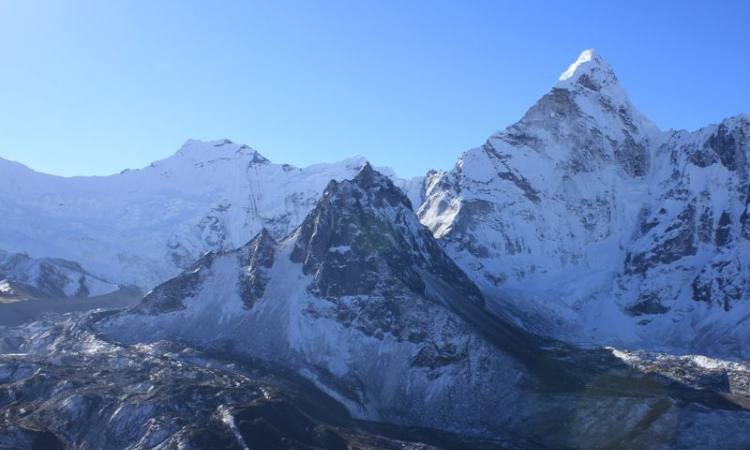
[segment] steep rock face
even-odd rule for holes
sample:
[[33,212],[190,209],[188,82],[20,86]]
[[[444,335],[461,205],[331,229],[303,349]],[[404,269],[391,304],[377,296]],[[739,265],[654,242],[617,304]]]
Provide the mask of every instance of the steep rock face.
[[723,326],[728,318],[717,312],[737,305],[743,312],[748,294],[748,270],[742,255],[747,254],[746,217],[748,190],[748,117],[738,116],[694,132],[660,132],[629,101],[610,66],[594,51],[585,51],[519,122],[490,137],[484,145],[463,154],[451,172],[431,172],[426,178],[426,199],[417,213],[451,255],[495,304],[513,311],[529,328],[567,338],[660,345],[666,343],[683,349],[694,348],[696,336],[714,326]]
[[[248,237],[265,228],[276,238],[284,236],[301,222],[315,203],[322,189],[332,179],[351,178],[365,160],[358,157],[331,164],[319,164],[302,169],[283,164],[273,164],[252,148],[226,140],[207,142],[190,140],[174,155],[140,170],[128,170],[113,176],[64,178],[37,173],[19,164],[0,160],[0,207],[4,212],[4,219],[0,224],[0,247],[33,255],[59,257],[77,261],[90,272],[121,284],[132,284],[147,289],[178,274],[207,252],[233,249],[243,245]],[[421,181],[415,180],[397,180],[418,201],[421,195]]]
[[241,297],[246,308],[251,308],[263,295],[268,279],[267,270],[273,266],[275,252],[277,244],[268,231],[264,227],[259,234],[248,243],[238,249],[232,251],[216,253],[207,253],[180,275],[163,283],[147,294],[138,309],[151,314],[165,313],[187,309],[183,299],[193,297],[199,293],[201,284],[213,275],[212,269],[214,262],[217,258],[227,258],[234,257],[233,263],[237,268],[237,273],[232,276],[236,278],[238,292]]
[[86,271],[77,263],[65,260],[48,258],[34,259],[25,254],[13,254],[0,250],[0,300],[18,300],[49,297],[60,298],[81,298],[106,294],[117,290],[118,286],[92,275]]
[[720,355],[749,356],[739,343],[746,340],[750,334],[742,319],[750,310],[750,272],[746,255],[750,254],[750,241],[744,231],[743,214],[746,209],[750,183],[747,156],[750,152],[750,119],[746,116],[737,116],[693,132],[669,132],[658,150],[661,170],[653,174],[649,188],[654,198],[643,210],[644,228],[628,243],[625,271],[617,277],[613,292],[622,305],[631,305],[638,312],[649,312],[641,307],[652,303],[659,314],[639,317],[644,336],[649,340],[671,344],[679,349],[689,349]]
[[[742,115],[692,133],[671,132],[659,149],[660,164],[666,168],[654,174],[650,190],[658,194],[650,207],[643,207],[641,231],[635,235],[626,258],[625,272],[620,281],[624,283],[631,281],[638,286],[625,287],[621,295],[638,304],[642,297],[659,297],[662,308],[667,309],[687,298],[729,310],[741,300],[750,298],[747,267],[742,256],[748,249],[748,240],[743,234],[742,214],[746,208],[749,182],[747,155],[750,150],[750,120]],[[660,276],[670,266],[684,275],[677,278]]]

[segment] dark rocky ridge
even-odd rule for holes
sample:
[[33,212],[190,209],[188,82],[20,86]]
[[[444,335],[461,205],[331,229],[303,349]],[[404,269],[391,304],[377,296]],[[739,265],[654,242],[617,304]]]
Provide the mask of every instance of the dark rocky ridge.
[[314,276],[313,291],[324,297],[363,295],[381,292],[397,291],[405,287],[419,295],[425,295],[425,284],[418,270],[424,271],[448,283],[469,301],[482,305],[483,301],[481,293],[438,245],[428,230],[418,222],[408,198],[386,177],[376,171],[366,164],[352,181],[331,182],[326,189],[321,200],[299,228],[294,249],[291,255],[293,261],[303,264],[305,273]]
[[210,252],[204,255],[181,274],[174,278],[163,283],[146,295],[138,309],[140,311],[155,314],[177,311],[185,308],[184,300],[199,295],[201,282],[211,274],[213,263],[217,256],[232,254],[237,259],[238,275],[240,282],[239,291],[247,308],[251,308],[263,294],[267,280],[264,271],[273,265],[276,242],[264,227],[253,239],[243,246],[236,250],[220,252]]

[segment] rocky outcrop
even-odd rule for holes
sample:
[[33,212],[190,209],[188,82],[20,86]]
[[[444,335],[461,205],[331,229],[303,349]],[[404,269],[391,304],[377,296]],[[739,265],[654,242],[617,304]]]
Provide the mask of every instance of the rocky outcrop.
[[240,278],[240,295],[244,303],[247,308],[252,308],[255,303],[262,298],[269,279],[267,272],[273,265],[274,261],[274,256],[277,244],[268,231],[264,227],[258,235],[245,246],[239,250],[239,266],[243,269]]

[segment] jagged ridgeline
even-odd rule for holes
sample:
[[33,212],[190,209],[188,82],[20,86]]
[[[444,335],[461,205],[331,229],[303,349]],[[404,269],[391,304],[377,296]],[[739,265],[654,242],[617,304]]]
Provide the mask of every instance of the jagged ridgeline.
[[353,181],[329,182],[321,200],[302,224],[291,256],[292,260],[303,264],[304,272],[315,276],[314,292],[324,297],[358,295],[402,290],[406,288],[419,295],[427,295],[424,273],[450,284],[467,301],[483,304],[483,299],[478,290],[444,252],[424,226],[416,219],[409,199],[391,180],[375,171],[369,164],[365,164]]
[[750,300],[749,117],[743,114],[693,132],[660,130],[632,105],[610,65],[597,53],[587,49],[519,121],[461,155],[453,169],[405,181],[358,158],[301,169],[268,161],[252,148],[227,141],[189,142],[175,155],[143,169],[107,177],[63,179],[37,173],[15,163],[0,161],[0,202],[6,213],[0,224],[0,248],[67,260],[12,256],[1,267],[11,278],[0,283],[0,293],[45,288],[73,296],[125,282],[151,290],[135,308],[48,319],[19,328],[0,328],[0,448],[404,448],[688,448],[748,448],[750,368],[734,359],[748,357]]
[[[235,249],[265,227],[275,239],[281,238],[301,223],[331,179],[352,179],[366,160],[360,156],[329,164],[317,164],[304,168],[272,163],[253,148],[225,140],[207,142],[188,140],[176,154],[141,169],[124,171],[111,176],[66,178],[39,173],[17,163],[0,159],[0,200],[4,213],[0,226],[0,249],[18,253],[27,252],[35,256],[52,256],[77,262],[89,272],[112,283],[137,286],[145,291],[181,273],[205,253]],[[403,180],[393,177],[397,184],[420,203],[421,180]]]
[[[745,257],[750,251],[748,158],[750,118],[743,114],[694,131],[660,130],[632,105],[612,67],[598,53],[587,49],[517,123],[489,137],[484,144],[463,153],[452,170],[404,181],[387,170],[383,171],[408,197],[421,223],[427,226],[447,254],[481,290],[488,304],[511,315],[530,331],[574,342],[625,343],[633,347],[707,353],[716,356],[748,357],[747,348],[731,344],[750,338],[748,327],[738,326],[750,310],[750,271]],[[144,168],[106,177],[63,178],[37,173],[16,163],[0,160],[0,200],[5,214],[0,224],[0,250],[73,260],[94,277],[115,285],[135,285],[146,291],[191,267],[204,253],[235,250],[264,228],[277,241],[303,222],[330,180],[352,179],[366,160],[361,157],[303,168],[273,163],[250,147],[222,140],[209,142],[189,141],[175,155]],[[406,273],[401,282],[414,283],[413,274]],[[371,245],[378,245],[376,232]]]

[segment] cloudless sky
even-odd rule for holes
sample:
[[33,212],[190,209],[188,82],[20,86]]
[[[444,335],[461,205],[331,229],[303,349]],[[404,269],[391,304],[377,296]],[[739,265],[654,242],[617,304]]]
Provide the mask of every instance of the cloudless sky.
[[450,168],[462,151],[482,143],[488,135],[516,121],[555,81],[584,48],[595,47],[615,70],[634,103],[661,128],[696,128],[750,110],[750,1],[478,1],[301,0],[297,1],[75,0],[0,0],[0,157],[18,161],[38,170],[62,175],[107,174],[144,166],[174,153],[187,138],[231,140],[253,146],[273,161],[301,166],[362,153],[377,165],[392,166],[402,177],[422,174],[429,168]]

